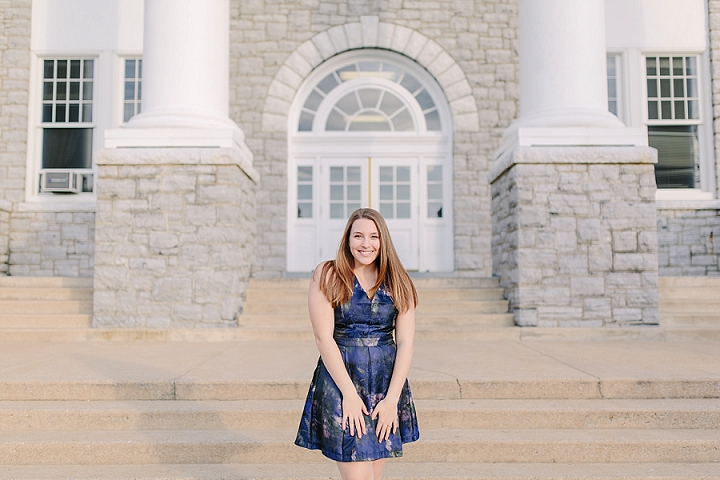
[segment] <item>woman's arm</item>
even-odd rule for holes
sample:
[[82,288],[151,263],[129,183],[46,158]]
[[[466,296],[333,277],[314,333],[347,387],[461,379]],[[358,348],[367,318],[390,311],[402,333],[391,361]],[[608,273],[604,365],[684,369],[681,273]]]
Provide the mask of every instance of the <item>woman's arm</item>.
[[386,440],[391,432],[396,433],[398,426],[398,420],[397,405],[404,385],[408,375],[414,351],[415,317],[415,310],[411,307],[408,311],[398,315],[395,327],[395,333],[397,348],[396,357],[391,380],[387,393],[384,399],[378,403],[372,413],[372,418],[377,420],[376,432],[379,440]]
[[363,415],[368,415],[367,408],[358,393],[346,369],[339,349],[333,337],[334,331],[334,314],[332,306],[320,288],[320,274],[322,270],[322,264],[316,268],[311,281],[308,298],[308,308],[316,344],[324,364],[330,375],[342,394],[342,422],[343,430],[349,423],[349,433],[354,436],[357,431],[358,438],[367,432]]

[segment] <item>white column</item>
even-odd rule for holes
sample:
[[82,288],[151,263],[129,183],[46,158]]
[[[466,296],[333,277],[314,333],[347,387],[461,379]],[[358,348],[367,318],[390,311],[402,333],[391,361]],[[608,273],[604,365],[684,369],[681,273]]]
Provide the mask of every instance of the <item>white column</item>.
[[127,128],[180,127],[208,127],[228,125],[229,51],[229,0],[145,0],[143,66],[143,113],[128,121]]
[[604,0],[519,0],[519,5],[520,115],[505,133],[505,144],[498,153],[498,157],[515,145],[525,146],[538,145],[647,145],[646,132],[635,129],[627,129],[619,119],[608,111],[604,5]]

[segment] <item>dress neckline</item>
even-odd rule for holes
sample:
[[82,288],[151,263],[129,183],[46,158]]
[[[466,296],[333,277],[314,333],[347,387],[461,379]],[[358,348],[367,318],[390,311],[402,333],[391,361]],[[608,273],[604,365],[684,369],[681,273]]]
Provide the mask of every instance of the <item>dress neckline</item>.
[[367,298],[372,302],[375,297],[376,296],[379,289],[379,288],[375,291],[372,297],[370,297],[370,296],[359,280],[357,276],[358,275],[354,275],[354,279],[355,281],[358,285]]

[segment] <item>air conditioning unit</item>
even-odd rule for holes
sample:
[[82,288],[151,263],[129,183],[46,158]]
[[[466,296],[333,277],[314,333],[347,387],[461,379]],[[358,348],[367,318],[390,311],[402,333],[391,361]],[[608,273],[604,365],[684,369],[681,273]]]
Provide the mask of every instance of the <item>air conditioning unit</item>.
[[78,172],[70,169],[64,170],[54,169],[52,170],[44,171],[40,173],[40,191],[50,193],[70,193],[93,192],[93,173]]

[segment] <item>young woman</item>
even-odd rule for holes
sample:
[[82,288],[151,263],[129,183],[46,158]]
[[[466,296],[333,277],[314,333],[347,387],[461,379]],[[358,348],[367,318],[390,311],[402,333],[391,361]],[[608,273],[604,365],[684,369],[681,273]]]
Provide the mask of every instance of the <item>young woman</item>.
[[352,214],[345,228],[335,260],[321,263],[313,273],[308,300],[310,317],[320,358],[312,380],[295,444],[311,449],[320,449],[325,456],[336,461],[343,480],[379,480],[386,458],[402,456],[402,444],[418,440],[419,434],[415,410],[407,381],[413,350],[417,296],[413,283],[403,267],[393,246],[385,221],[377,211],[370,209],[359,209]]

